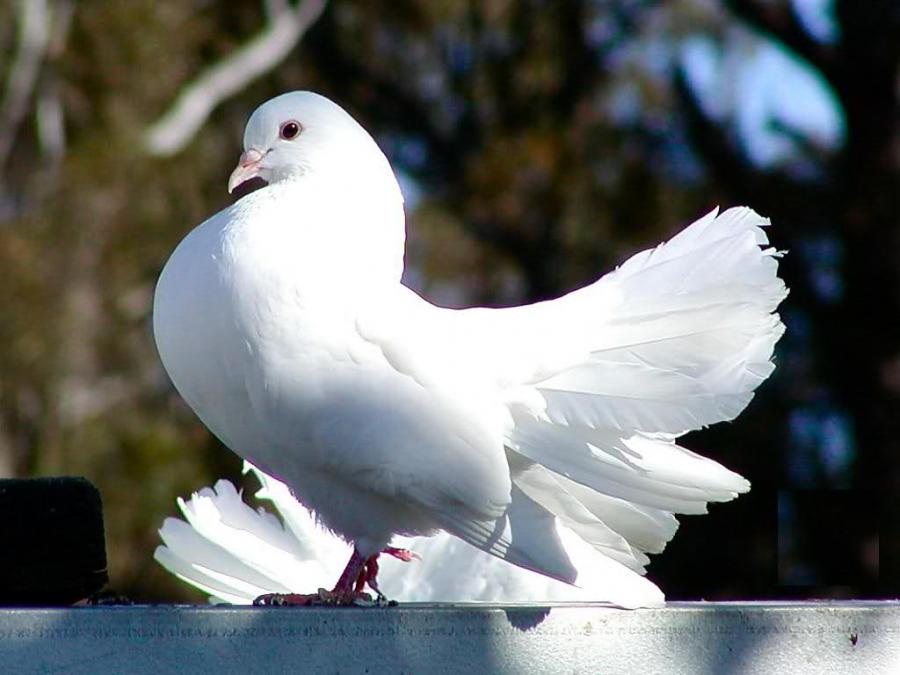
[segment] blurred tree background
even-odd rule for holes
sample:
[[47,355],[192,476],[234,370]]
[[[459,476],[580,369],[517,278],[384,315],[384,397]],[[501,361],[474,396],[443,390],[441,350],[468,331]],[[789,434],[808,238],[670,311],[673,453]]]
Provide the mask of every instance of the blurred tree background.
[[149,328],[154,281],[166,257],[187,230],[230,202],[224,186],[237,157],[245,119],[260,102],[285,90],[319,90],[348,108],[378,139],[402,179],[410,221],[407,282],[438,303],[504,305],[551,297],[590,281],[639,249],[656,243],[714,206],[747,203],[773,219],[773,244],[790,251],[782,267],[792,293],[781,311],[789,330],[777,349],[779,368],[738,422],[691,435],[686,444],[752,479],[754,491],[702,518],[683,518],[682,530],[649,572],[672,599],[898,595],[898,518],[893,499],[900,490],[900,6],[895,0],[707,0],[428,1],[322,0],[77,2],[73,0],[5,0],[0,15],[0,476],[82,474],[99,486],[105,502],[112,586],[140,600],[196,598],[152,561],[157,526],[175,511],[175,499],[225,476],[239,481],[239,460],[210,437],[174,392],[157,360]]

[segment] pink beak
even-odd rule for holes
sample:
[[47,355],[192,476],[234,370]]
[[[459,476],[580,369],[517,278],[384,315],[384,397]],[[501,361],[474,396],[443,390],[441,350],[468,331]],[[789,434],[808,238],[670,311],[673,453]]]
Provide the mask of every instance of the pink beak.
[[228,191],[230,195],[236,188],[248,180],[259,175],[260,168],[259,164],[265,155],[261,151],[251,148],[244,151],[241,155],[237,166],[231,174],[228,181]]

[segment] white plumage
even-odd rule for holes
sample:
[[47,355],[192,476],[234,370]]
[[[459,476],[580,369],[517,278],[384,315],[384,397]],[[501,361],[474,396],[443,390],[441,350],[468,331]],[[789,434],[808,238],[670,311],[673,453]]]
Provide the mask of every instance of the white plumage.
[[[293,92],[271,100],[254,112],[245,131],[245,152],[232,184],[256,174],[270,182],[195,228],[174,251],[159,279],[154,306],[154,331],[161,358],[176,388],[207,426],[229,447],[282,482],[329,528],[354,544],[363,559],[377,555],[396,534],[421,535],[443,530],[497,557],[574,585],[583,580],[556,531],[558,521],[608,557],[641,574],[650,554],[661,551],[678,526],[672,513],[703,513],[709,501],[726,501],[749,489],[749,482],[720,465],[677,446],[674,439],[690,430],[736,417],[749,402],[756,387],[772,372],[772,349],[784,329],[774,310],[787,293],[762,227],[769,223],[747,207],[709,214],[654,250],[642,252],[593,284],[552,301],[517,308],[452,310],[435,307],[400,284],[405,227],[401,196],[389,164],[370,136],[335,103],[309,92]],[[302,130],[290,139],[284,131],[293,122]]]

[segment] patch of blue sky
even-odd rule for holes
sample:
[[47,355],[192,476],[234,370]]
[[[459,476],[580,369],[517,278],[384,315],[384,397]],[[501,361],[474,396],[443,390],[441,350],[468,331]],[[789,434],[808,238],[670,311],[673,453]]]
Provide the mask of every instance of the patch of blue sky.
[[797,161],[796,137],[804,138],[804,144],[828,151],[838,148],[843,141],[845,130],[843,112],[833,92],[815,69],[779,44],[740,28],[729,32],[733,38],[723,43],[708,36],[694,36],[686,40],[681,51],[681,63],[706,112],[717,120],[730,122],[734,132],[750,160],[757,166],[764,168]]
[[822,43],[833,44],[839,40],[839,27],[834,15],[834,0],[792,0],[792,6],[800,21],[809,34]]
[[819,400],[791,411],[788,420],[788,426],[791,444],[787,456],[787,473],[790,484],[796,488],[846,488],[851,484],[853,467],[856,457],[856,446],[850,417],[844,410],[828,402],[824,394]]

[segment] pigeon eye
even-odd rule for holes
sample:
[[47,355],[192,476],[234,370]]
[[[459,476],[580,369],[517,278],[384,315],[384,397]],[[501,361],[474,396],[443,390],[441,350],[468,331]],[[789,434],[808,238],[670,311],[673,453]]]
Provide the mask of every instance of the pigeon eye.
[[280,126],[279,137],[285,140],[292,140],[300,134],[301,129],[301,125],[297,122],[293,120],[285,122]]

